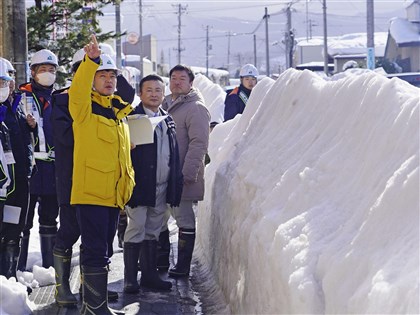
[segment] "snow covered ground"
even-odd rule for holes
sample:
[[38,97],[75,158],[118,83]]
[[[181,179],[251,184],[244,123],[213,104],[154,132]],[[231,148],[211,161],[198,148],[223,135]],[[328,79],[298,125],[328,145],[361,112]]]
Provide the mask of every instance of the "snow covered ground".
[[[198,225],[197,256],[209,274],[215,278],[232,314],[398,314],[419,313],[419,112],[420,90],[398,79],[390,80],[379,74],[368,72],[326,81],[310,72],[289,69],[276,81],[266,78],[259,82],[254,90],[244,113],[233,120],[215,127],[211,135],[209,151],[211,162],[206,169],[206,199],[198,204]],[[219,95],[207,95],[207,103]]]

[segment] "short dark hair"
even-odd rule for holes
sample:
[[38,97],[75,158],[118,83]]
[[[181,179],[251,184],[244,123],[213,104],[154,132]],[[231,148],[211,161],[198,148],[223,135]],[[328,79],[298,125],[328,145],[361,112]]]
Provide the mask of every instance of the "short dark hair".
[[193,72],[189,66],[182,64],[178,64],[171,69],[169,73],[169,77],[171,77],[172,73],[175,71],[186,71],[189,77],[191,83],[192,81],[193,83],[195,76]]
[[159,75],[153,74],[151,74],[141,79],[139,87],[140,91],[142,91],[142,87],[144,83],[144,82],[149,81],[159,81],[163,83],[164,83],[164,80]]

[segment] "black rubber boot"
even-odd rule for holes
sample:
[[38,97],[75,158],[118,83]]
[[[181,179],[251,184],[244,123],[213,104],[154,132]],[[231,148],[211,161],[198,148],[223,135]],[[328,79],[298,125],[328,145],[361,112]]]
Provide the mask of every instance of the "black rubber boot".
[[17,266],[20,250],[19,244],[17,241],[11,240],[3,244],[3,273],[6,278],[15,277],[16,279],[16,274]]
[[81,312],[82,315],[111,315],[116,314],[108,307],[107,290],[108,271],[106,267],[98,267],[82,266],[83,282],[83,304]]
[[140,260],[141,266],[141,277],[140,284],[141,286],[156,290],[162,290],[167,291],[171,289],[172,285],[171,281],[165,281],[160,278],[157,269],[156,264],[157,240],[144,240],[142,243],[140,253],[141,251],[141,256]]
[[123,248],[124,240],[124,236],[127,225],[127,216],[126,214],[122,214],[120,213],[119,221],[118,223],[117,230],[118,242],[118,246],[119,248]]
[[53,250],[55,243],[56,234],[40,234],[40,244],[42,260],[42,267],[47,268],[54,265]]
[[26,271],[26,267],[28,254],[29,240],[29,233],[28,235],[24,235],[21,239],[21,246],[20,253],[18,261],[17,270],[24,271]]
[[140,253],[141,243],[137,243],[125,242],[124,245],[123,256],[124,254],[124,292],[129,293],[135,293],[139,292],[140,288],[137,280],[138,270],[138,262]]
[[78,304],[76,297],[72,294],[69,281],[70,275],[72,253],[71,249],[65,250],[55,248],[53,254],[56,284],[55,287],[55,299],[57,304],[61,306],[68,307],[74,307]]
[[183,229],[179,228],[178,252],[178,258],[175,267],[169,270],[169,276],[174,278],[183,277],[189,276],[191,261],[194,248],[195,238],[195,229]]
[[170,265],[169,261],[170,251],[170,246],[169,231],[168,229],[160,233],[157,248],[157,269],[160,271],[168,271]]
[[[107,291],[108,301],[109,302],[113,302],[117,301],[119,297],[118,292],[109,290]],[[80,272],[80,278],[81,276],[80,283],[79,292],[79,296],[82,301],[83,298],[83,293],[82,289],[83,281],[83,272],[81,267]]]

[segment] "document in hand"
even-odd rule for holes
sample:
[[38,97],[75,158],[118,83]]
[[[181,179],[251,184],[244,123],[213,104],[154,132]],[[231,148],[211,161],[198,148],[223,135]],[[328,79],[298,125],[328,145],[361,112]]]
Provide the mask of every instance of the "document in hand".
[[147,115],[134,114],[136,115],[130,115],[126,117],[128,122],[130,133],[130,140],[134,145],[138,145],[152,143],[154,142],[154,131],[157,125],[164,120],[167,116],[148,117]]

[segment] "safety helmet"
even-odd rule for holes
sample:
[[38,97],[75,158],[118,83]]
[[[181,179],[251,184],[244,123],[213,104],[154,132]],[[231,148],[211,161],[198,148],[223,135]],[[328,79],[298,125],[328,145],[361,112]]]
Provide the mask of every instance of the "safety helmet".
[[117,72],[118,74],[119,70],[116,66],[113,60],[109,55],[105,54],[101,54],[100,56],[101,60],[100,65],[97,70],[97,71],[108,70],[113,70]]
[[6,63],[4,60],[0,60],[0,79],[6,80],[7,81],[11,81],[12,79],[12,77],[10,77],[8,71],[8,67]]
[[54,53],[47,49],[43,49],[38,51],[32,56],[32,57],[30,65],[31,69],[34,66],[44,64],[50,64],[56,66],[54,67],[58,67],[58,61],[57,57]]
[[82,48],[83,49],[79,49],[73,56],[71,64],[71,70],[73,73],[76,72],[77,69],[79,64],[80,64],[84,57],[85,53],[84,49]]
[[257,69],[254,65],[250,64],[245,64],[241,69],[239,75],[240,77],[251,76],[257,78],[257,77],[259,74],[258,70]]
[[6,64],[8,73],[11,74],[15,73],[16,71],[11,62],[8,60],[2,57],[0,57],[0,60],[4,62]]
[[355,68],[359,68],[359,67],[358,63],[354,60],[350,60],[344,63],[342,68],[343,70],[344,71],[348,69]]

